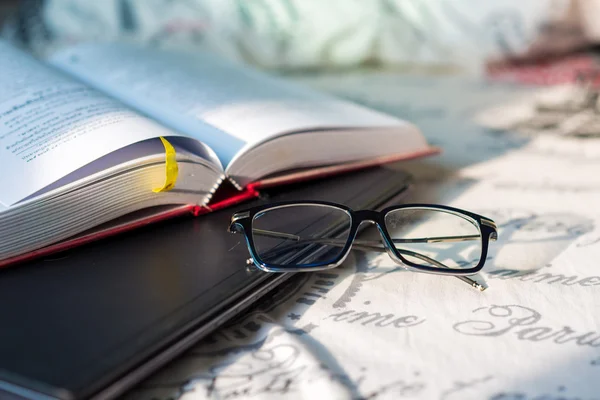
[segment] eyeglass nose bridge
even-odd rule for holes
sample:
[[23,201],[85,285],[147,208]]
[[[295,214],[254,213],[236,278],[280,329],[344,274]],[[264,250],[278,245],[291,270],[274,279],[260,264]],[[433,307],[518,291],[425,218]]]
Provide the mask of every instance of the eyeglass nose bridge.
[[355,222],[357,226],[366,221],[368,222],[372,222],[378,224],[380,216],[379,212],[371,210],[360,210],[354,212],[354,216]]
[[376,225],[382,238],[384,243],[387,250],[391,250],[388,245],[391,245],[387,241],[384,231],[383,221],[381,219],[381,215],[379,212],[371,210],[360,210],[354,212],[353,217],[353,224],[356,228],[356,230],[364,223],[368,223]]
[[390,243],[384,232],[384,228],[382,219],[380,213],[376,211],[372,210],[360,210],[354,212],[354,223],[357,229],[364,223],[368,223],[376,225],[380,235],[382,239],[383,248],[389,256],[393,260],[398,264],[402,266],[407,269],[411,268],[405,264],[395,253],[393,249],[394,244]]

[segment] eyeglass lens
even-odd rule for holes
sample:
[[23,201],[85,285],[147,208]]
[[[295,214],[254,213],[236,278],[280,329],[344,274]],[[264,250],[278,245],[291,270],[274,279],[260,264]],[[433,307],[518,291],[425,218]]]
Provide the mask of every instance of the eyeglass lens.
[[385,225],[395,247],[407,261],[419,265],[436,268],[466,269],[476,267],[480,260],[482,253],[482,239],[479,227],[474,221],[448,211],[424,209],[414,209],[408,208],[390,211],[385,216]]
[[325,205],[288,205],[264,210],[254,216],[252,223],[252,236],[256,253],[262,262],[274,266],[313,267],[331,264],[340,256],[349,236],[351,227],[351,216],[345,210]]
[[[316,267],[334,263],[340,256],[349,237],[352,223],[350,214],[342,209],[327,205],[299,204],[281,206],[264,210],[254,216],[252,223],[252,236],[256,254],[263,263],[281,268],[290,267]],[[388,212],[385,216],[385,228],[392,239],[393,245],[399,254],[411,264],[441,269],[466,269],[475,267],[479,263],[482,253],[482,239],[480,230],[475,221],[450,211],[422,208],[404,208]]]

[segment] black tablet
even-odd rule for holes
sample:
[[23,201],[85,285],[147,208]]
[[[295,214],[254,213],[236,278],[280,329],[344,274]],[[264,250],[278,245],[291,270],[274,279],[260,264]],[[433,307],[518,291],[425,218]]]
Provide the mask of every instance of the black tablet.
[[246,266],[248,252],[242,235],[234,235],[227,232],[230,215],[237,210],[265,202],[287,200],[326,200],[345,204],[355,209],[380,207],[406,189],[408,184],[408,174],[384,168],[377,168],[271,191],[263,199],[196,218],[183,218],[162,223],[82,247],[61,255],[0,271],[0,398],[30,399],[112,398],[122,393],[232,317],[287,278],[290,274],[265,273]]

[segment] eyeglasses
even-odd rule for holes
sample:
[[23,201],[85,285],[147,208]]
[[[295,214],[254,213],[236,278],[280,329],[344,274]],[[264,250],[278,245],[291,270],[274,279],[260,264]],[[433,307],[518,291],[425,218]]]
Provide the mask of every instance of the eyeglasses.
[[[248,262],[267,272],[291,272],[325,270],[339,266],[349,254],[352,246],[356,249],[387,252],[394,261],[414,271],[455,276],[480,290],[484,290],[483,285],[465,276],[475,274],[483,268],[487,255],[489,240],[497,240],[497,226],[491,219],[467,211],[445,206],[421,204],[402,205],[389,207],[379,212],[368,210],[354,211],[342,205],[318,201],[283,202],[260,206],[236,213],[232,216],[229,231],[233,233],[244,233],[251,257]],[[364,222],[372,223],[377,226],[383,240],[378,241],[360,240],[355,239],[359,228]]]

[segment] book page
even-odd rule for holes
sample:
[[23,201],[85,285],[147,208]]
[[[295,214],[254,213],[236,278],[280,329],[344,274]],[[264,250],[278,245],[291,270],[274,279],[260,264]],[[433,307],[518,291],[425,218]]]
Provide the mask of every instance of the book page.
[[163,136],[173,136],[177,134],[130,110],[120,103],[68,77],[4,42],[0,42],[0,172],[0,211],[14,204],[73,171],[106,154],[141,140]]
[[[403,121],[334,98],[260,73],[249,68],[235,65],[208,54],[187,54],[150,49],[145,49],[123,44],[88,44],[70,48],[56,54],[50,62],[171,127],[195,136],[213,148],[225,166],[243,149],[282,134],[317,129],[353,127],[352,128],[402,125]],[[196,127],[200,119],[228,133],[208,136]]]

